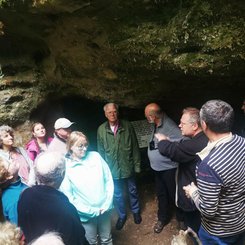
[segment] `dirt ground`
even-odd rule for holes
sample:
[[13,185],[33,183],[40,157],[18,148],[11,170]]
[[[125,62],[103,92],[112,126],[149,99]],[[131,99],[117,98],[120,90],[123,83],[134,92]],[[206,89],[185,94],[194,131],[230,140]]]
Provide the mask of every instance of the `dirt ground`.
[[157,220],[157,201],[155,195],[153,179],[145,182],[141,181],[138,184],[138,188],[140,197],[142,213],[142,223],[138,225],[134,223],[132,214],[128,211],[128,218],[125,225],[121,231],[115,230],[115,226],[117,219],[116,213],[113,214],[112,221],[112,226],[113,244],[116,245],[170,245],[172,239],[174,235],[178,233],[176,220],[173,218],[170,223],[166,226],[160,234],[154,233],[153,228],[154,225]]

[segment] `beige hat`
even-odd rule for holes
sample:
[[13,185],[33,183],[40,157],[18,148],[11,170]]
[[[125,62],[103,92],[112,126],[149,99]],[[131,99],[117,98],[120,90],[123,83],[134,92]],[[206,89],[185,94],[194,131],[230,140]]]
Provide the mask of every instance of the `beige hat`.
[[72,122],[69,120],[65,118],[60,118],[58,119],[57,119],[54,125],[54,128],[57,129],[64,128],[68,128],[73,124],[75,123],[73,122]]

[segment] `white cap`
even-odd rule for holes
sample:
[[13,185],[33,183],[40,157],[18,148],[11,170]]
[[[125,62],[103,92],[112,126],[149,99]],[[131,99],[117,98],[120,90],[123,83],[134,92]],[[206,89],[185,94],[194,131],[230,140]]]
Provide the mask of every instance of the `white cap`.
[[73,124],[75,123],[73,122],[72,122],[69,120],[65,118],[60,118],[58,119],[57,119],[54,125],[54,128],[57,129],[64,128],[68,128]]

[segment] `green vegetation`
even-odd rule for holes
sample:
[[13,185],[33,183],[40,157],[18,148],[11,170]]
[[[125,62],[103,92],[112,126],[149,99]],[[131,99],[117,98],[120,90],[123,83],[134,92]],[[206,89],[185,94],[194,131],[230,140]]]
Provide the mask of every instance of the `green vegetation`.
[[227,64],[235,63],[244,58],[245,50],[245,27],[244,14],[245,6],[244,2],[228,0],[224,1],[200,0],[178,1],[139,1],[136,0],[132,2],[133,7],[129,8],[129,2],[127,1],[118,5],[120,10],[119,12],[114,11],[114,16],[117,16],[110,38],[110,42],[119,57],[123,57],[122,62],[119,66],[129,70],[141,69],[155,71],[169,68],[182,71],[196,74],[201,73],[222,73],[228,71]]

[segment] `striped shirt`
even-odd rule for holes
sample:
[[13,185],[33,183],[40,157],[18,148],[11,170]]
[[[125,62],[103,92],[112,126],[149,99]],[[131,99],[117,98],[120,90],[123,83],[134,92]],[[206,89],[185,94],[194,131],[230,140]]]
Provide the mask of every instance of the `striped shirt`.
[[198,191],[193,194],[192,198],[200,211],[202,216],[202,225],[205,230],[212,235],[223,237],[235,235],[245,231],[245,139],[237,135],[233,135],[232,140],[219,145],[211,150],[210,154],[199,163],[197,167],[197,179]]

